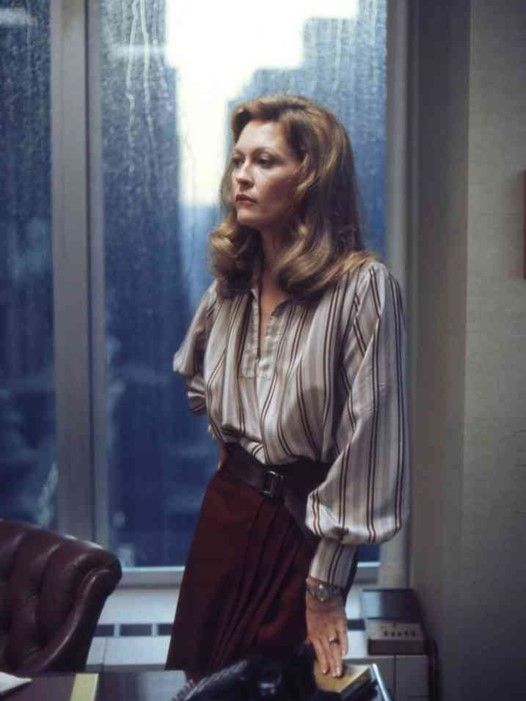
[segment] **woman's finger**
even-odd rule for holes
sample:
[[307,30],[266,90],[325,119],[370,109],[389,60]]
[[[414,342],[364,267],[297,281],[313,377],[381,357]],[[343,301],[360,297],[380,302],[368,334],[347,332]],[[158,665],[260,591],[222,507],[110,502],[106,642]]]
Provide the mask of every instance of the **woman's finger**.
[[310,641],[314,648],[322,674],[326,674],[329,670],[329,665],[328,661],[327,656],[319,640],[315,639]]
[[324,647],[329,660],[330,672],[332,676],[340,676],[342,668],[341,655],[341,648],[339,642],[334,642],[330,643],[328,638],[325,642]]

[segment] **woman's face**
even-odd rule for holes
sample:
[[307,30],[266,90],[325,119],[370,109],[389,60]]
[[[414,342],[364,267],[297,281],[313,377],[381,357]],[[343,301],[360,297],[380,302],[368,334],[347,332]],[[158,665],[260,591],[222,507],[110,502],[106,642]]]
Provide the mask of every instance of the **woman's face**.
[[301,163],[287,142],[280,122],[252,120],[243,129],[233,149],[231,181],[231,198],[237,214],[237,219],[240,224],[262,231],[281,231],[286,227],[293,212],[292,204],[298,170]]

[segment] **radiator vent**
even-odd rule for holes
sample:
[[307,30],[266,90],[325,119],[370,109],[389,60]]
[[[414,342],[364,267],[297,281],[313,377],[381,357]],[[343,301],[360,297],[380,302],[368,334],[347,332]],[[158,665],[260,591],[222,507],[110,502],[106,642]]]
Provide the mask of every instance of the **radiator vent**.
[[[146,637],[170,636],[172,628],[172,623],[157,623],[153,624],[147,623],[123,623],[119,624],[99,624],[96,628],[94,636],[99,637],[111,638],[116,637],[129,637],[133,636]],[[348,630],[364,630],[365,628],[363,619],[348,619],[347,624]]]

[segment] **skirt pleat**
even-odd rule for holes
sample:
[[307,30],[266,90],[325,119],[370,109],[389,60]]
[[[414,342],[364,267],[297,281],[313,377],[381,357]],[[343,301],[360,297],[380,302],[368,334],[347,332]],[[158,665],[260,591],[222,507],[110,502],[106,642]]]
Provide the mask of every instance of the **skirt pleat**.
[[[297,565],[298,553],[304,545],[301,539],[301,533],[287,512],[276,509],[277,513],[263,515],[271,518],[268,529],[255,529],[260,537],[251,540],[251,547],[242,573],[243,587],[237,602],[237,616],[230,621],[216,660],[218,667],[222,666],[236,654],[262,653],[277,656],[290,652],[305,639],[304,627],[299,626],[300,630],[291,641],[290,629],[285,632],[279,629],[280,612],[283,596],[292,583],[294,587],[294,595],[304,598],[304,579],[307,573],[311,554],[303,559],[301,574],[298,581],[294,581]],[[267,507],[262,509],[263,512],[271,510]]]
[[167,669],[183,669],[194,676],[209,674],[251,654],[264,654],[279,658],[290,657],[306,638],[305,613],[305,581],[314,549],[281,501],[267,499],[252,487],[234,479],[224,470],[218,470],[207,487],[183,576],[167,661]]

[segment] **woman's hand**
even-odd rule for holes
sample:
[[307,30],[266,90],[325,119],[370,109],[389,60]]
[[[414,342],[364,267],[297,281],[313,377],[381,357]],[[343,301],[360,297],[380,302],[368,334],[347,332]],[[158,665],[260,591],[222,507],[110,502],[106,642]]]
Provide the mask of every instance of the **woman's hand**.
[[228,454],[225,443],[223,441],[219,441],[219,459],[217,467],[217,470],[220,470],[227,460]]
[[[319,601],[306,591],[306,611],[307,639],[313,645],[322,673],[330,672],[334,677],[341,676],[343,667],[342,660],[347,653],[347,621],[343,597],[339,594],[323,603]],[[316,581],[309,579],[312,583]]]

